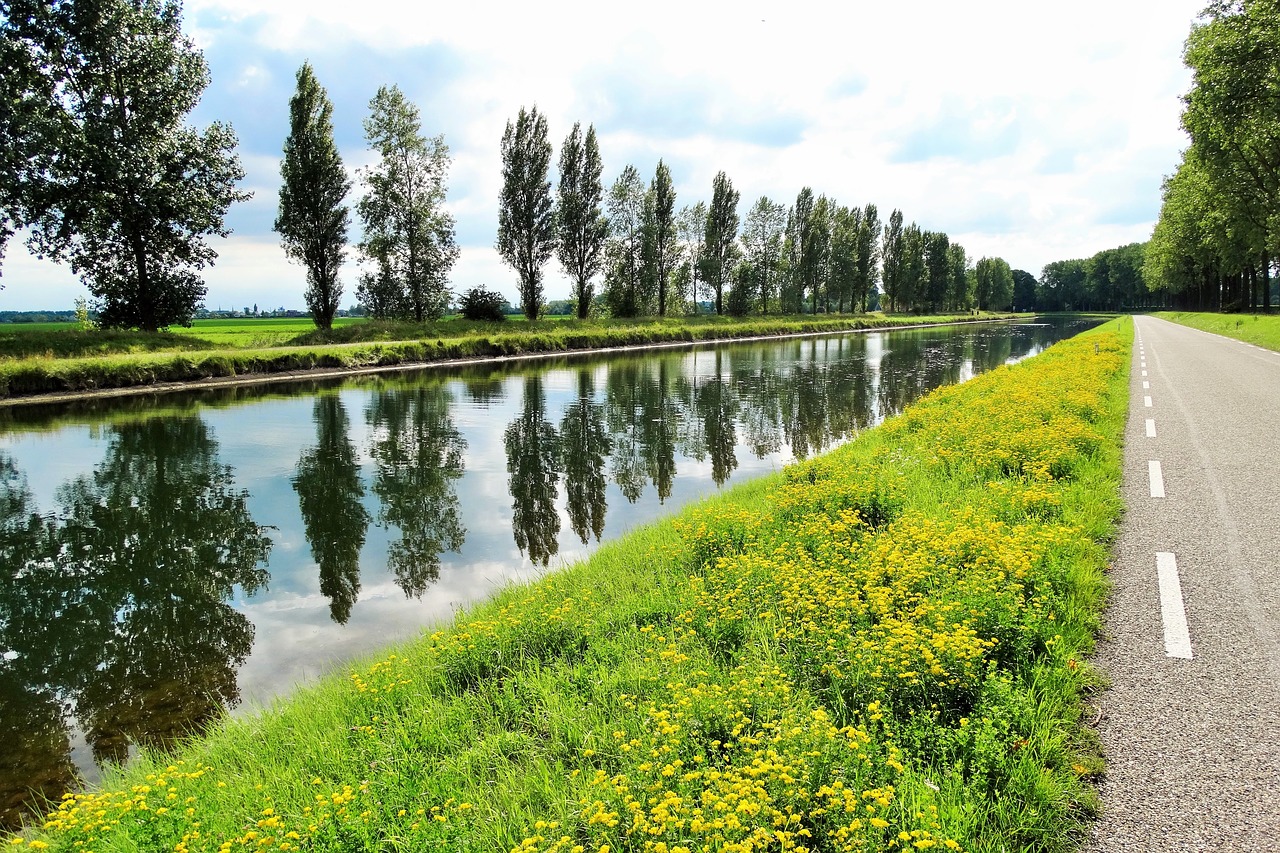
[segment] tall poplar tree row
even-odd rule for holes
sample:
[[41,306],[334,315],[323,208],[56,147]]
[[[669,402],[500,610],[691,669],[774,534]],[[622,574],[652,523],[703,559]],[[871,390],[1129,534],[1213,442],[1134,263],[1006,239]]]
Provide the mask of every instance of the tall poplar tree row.
[[546,119],[535,107],[527,111],[522,107],[514,125],[508,121],[501,143],[503,182],[500,198],[497,249],[502,259],[518,273],[522,311],[529,320],[537,319],[542,307],[543,285],[542,269],[555,252],[557,244],[554,210],[549,173],[552,151]]
[[573,282],[573,295],[579,320],[588,318],[593,292],[592,278],[600,272],[604,257],[604,246],[608,233],[609,223],[602,210],[603,188],[601,181],[603,168],[594,127],[589,126],[584,140],[579,123],[575,123],[573,129],[563,144],[559,160],[559,181],[557,227],[558,238],[557,251],[560,263]]
[[349,211],[342,201],[351,187],[333,136],[332,105],[309,63],[304,63],[296,74],[297,89],[290,101],[290,132],[284,145],[278,215],[273,228],[280,234],[286,255],[306,266],[307,278],[306,303],[318,328],[329,329],[340,303],[342,288],[337,275],[345,256]]

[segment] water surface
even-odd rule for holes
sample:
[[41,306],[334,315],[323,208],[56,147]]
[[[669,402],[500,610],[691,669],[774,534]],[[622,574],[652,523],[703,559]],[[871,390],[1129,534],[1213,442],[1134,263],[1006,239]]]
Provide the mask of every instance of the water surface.
[[0,820],[13,822],[35,791],[55,798],[82,778],[92,782],[104,762],[124,762],[139,745],[163,746],[228,711],[255,707],[383,645],[419,632],[514,580],[530,578],[585,555],[597,544],[723,487],[840,444],[934,388],[1029,355],[1084,325],[1000,324],[829,336],[431,370],[326,383],[249,387],[57,408],[0,410]]

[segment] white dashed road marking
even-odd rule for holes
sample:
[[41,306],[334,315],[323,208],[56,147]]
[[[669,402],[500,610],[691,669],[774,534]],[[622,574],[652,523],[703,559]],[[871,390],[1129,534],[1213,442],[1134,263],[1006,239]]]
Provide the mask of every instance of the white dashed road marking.
[[1192,659],[1192,651],[1183,597],[1174,554],[1169,552],[1157,552],[1156,559],[1166,655],[1171,658]]
[[1146,437],[1152,438],[1156,438],[1156,428],[1154,419],[1149,418],[1145,420],[1146,433]]
[[1152,398],[1149,394],[1144,397],[1144,406],[1150,408],[1148,407],[1152,407]]
[[1150,490],[1151,497],[1156,498],[1165,498],[1165,492],[1161,465],[1160,461],[1152,460],[1148,462],[1149,468]]

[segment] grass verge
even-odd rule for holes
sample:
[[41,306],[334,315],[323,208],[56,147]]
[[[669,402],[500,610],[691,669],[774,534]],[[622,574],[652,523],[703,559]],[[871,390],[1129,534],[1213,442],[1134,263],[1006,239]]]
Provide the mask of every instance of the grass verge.
[[173,755],[145,754],[94,792],[68,796],[40,827],[12,839],[10,849],[231,851],[250,850],[682,851],[963,849],[972,851],[1073,849],[1096,803],[1088,779],[1102,769],[1095,742],[1080,721],[1081,698],[1096,681],[1086,661],[1100,620],[1107,550],[1120,509],[1119,486],[1131,329],[1126,318],[1056,346],[1033,359],[936,392],[848,446],[738,488],[603,548],[590,559],[528,586],[508,589],[437,633],[373,659],[254,718],[226,722]]
[[1240,340],[1273,350],[1280,351],[1280,314],[1228,314],[1205,312],[1157,312],[1154,316],[1190,327]]
[[[888,316],[872,314],[834,317],[696,318],[632,321],[550,321],[479,324],[457,320],[417,327],[411,324],[353,323],[326,333],[314,332],[298,335],[291,344],[240,348],[222,346],[189,335],[64,331],[37,336],[13,332],[8,342],[0,333],[0,399],[46,394],[142,386],[163,382],[189,382],[248,375],[265,375],[323,369],[340,370],[420,364],[455,359],[484,358],[573,351],[648,344],[705,341],[761,336],[842,331],[974,320],[969,316]],[[983,315],[982,320],[998,319],[999,315]]]

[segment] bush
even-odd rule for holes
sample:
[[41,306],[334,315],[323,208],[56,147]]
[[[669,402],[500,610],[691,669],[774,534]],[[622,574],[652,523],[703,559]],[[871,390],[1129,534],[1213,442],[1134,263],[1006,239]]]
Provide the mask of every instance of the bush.
[[506,300],[499,294],[489,290],[482,285],[466,291],[461,298],[459,306],[460,312],[465,319],[476,321],[505,321],[504,305]]

